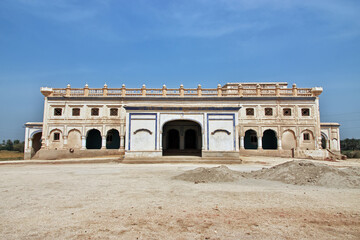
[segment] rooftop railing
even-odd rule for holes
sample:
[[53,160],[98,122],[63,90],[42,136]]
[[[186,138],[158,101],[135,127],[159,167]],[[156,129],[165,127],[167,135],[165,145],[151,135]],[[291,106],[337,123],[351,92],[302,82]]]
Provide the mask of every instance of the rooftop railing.
[[237,86],[223,87],[219,84],[217,88],[209,89],[203,89],[199,84],[197,88],[185,88],[181,84],[179,88],[168,88],[164,84],[162,88],[148,88],[144,85],[140,88],[126,88],[124,84],[121,88],[108,88],[106,83],[103,88],[89,88],[87,83],[84,88],[73,88],[69,85],[65,88],[49,88],[45,87],[40,89],[43,95],[47,97],[105,97],[310,97],[319,96],[322,91],[322,87],[306,88],[297,88],[296,84],[293,84],[292,88],[284,88],[283,86],[277,85],[273,88],[265,87],[261,87],[260,84],[251,87],[238,84]]

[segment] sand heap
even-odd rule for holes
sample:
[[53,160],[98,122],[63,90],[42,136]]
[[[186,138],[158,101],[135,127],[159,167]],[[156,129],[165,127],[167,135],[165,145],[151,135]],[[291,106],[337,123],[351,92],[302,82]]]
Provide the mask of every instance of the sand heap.
[[307,161],[290,161],[285,163],[277,165],[268,169],[264,169],[247,173],[243,173],[242,176],[248,178],[256,178],[269,180],[280,181],[288,184],[301,185],[308,185],[343,188],[360,188],[360,168],[356,168],[352,167],[340,169],[324,164]]
[[177,176],[173,177],[173,179],[188,181],[196,183],[220,182],[232,182],[238,180],[240,176],[240,173],[236,171],[231,170],[227,167],[223,165],[217,167],[209,168],[200,167],[193,170],[189,170]]

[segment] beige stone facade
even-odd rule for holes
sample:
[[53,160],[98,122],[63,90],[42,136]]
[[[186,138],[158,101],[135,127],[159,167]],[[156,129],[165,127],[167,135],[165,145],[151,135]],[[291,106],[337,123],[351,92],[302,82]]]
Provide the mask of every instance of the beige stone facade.
[[[238,158],[242,155],[288,156],[321,159],[340,152],[339,124],[333,123],[320,124],[319,97],[323,88],[299,88],[294,84],[290,89],[287,83],[229,83],[212,89],[203,89],[200,85],[193,89],[180,88],[168,89],[165,85],[158,89],[148,89],[145,85],[138,89],[120,88],[89,88],[86,84],[85,88],[71,88],[69,84],[65,89],[47,88],[40,88],[45,98],[43,123],[27,123],[25,135],[25,158],[52,159],[109,155],[123,155],[127,158],[156,157],[172,155],[191,155],[220,158]],[[41,150],[39,146],[39,135],[41,131]]]

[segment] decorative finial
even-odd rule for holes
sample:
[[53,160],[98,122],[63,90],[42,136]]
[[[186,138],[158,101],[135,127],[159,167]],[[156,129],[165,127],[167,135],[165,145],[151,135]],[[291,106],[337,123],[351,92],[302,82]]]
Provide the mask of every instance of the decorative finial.
[[85,87],[88,88],[88,84],[86,82]]
[[106,83],[105,81],[104,88],[107,88],[108,87]]
[[198,88],[201,88],[201,84],[198,84]]
[[183,84],[181,84],[180,87],[183,87]]
[[125,88],[125,84],[122,84],[122,87]]
[[166,88],[166,85],[164,83],[163,88]]
[[144,84],[143,83],[142,88],[146,88],[146,85]]
[[67,88],[71,88],[71,85],[69,84],[67,84]]

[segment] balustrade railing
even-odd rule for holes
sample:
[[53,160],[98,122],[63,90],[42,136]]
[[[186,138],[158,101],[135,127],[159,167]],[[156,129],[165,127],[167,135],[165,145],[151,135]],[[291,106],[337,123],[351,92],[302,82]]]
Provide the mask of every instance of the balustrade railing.
[[41,88],[41,92],[46,96],[52,96],[57,97],[61,96],[68,97],[81,97],[85,96],[92,97],[98,97],[102,96],[109,97],[142,97],[146,96],[151,97],[252,97],[256,96],[269,97],[287,97],[291,96],[296,97],[306,97],[317,96],[321,94],[322,88],[314,87],[316,88],[297,88],[295,84],[290,88],[279,87],[279,85],[272,87],[261,87],[260,85],[252,86],[242,86],[240,83],[238,86],[224,87],[218,85],[218,88],[202,89],[200,84],[197,88],[184,88],[182,84],[179,88],[167,88],[165,85],[161,88],[148,88],[144,85],[140,88],[126,88],[124,84],[121,88],[108,88],[106,83],[103,88],[90,88],[86,84],[84,88],[71,88],[69,84],[66,88]]

